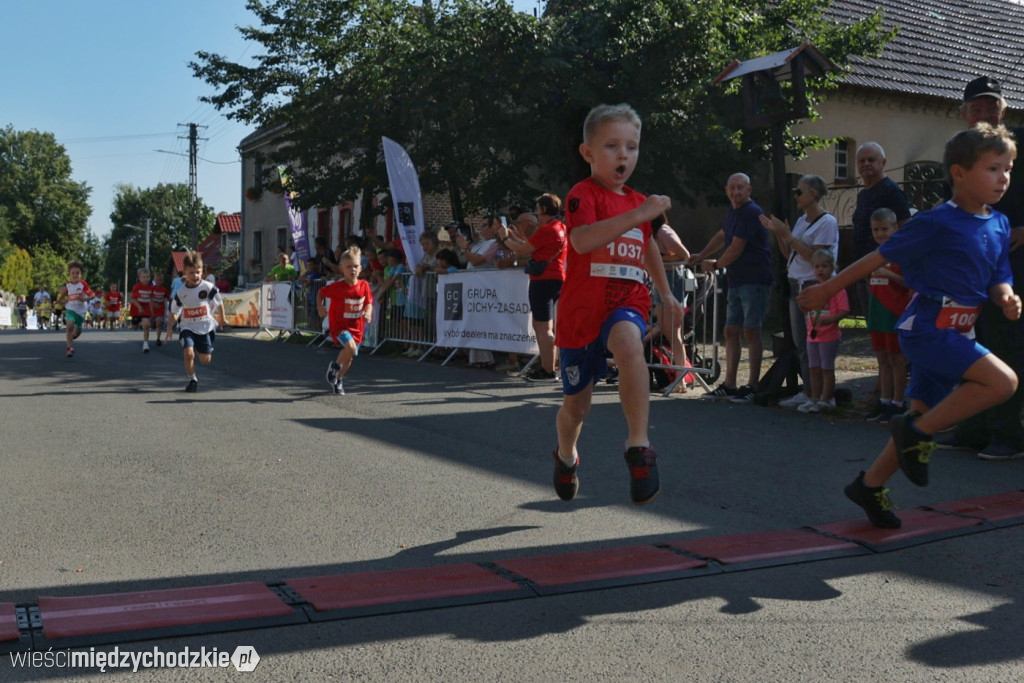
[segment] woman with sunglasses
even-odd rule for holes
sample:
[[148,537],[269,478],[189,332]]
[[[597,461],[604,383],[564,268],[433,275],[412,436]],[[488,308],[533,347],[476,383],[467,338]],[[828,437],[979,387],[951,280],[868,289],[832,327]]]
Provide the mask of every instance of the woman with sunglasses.
[[781,254],[787,261],[787,274],[790,298],[789,305],[791,331],[798,353],[804,391],[778,404],[784,407],[797,407],[811,400],[810,391],[810,376],[806,342],[806,319],[795,299],[803,287],[817,284],[811,261],[813,254],[819,250],[829,250],[837,262],[839,236],[838,225],[835,217],[825,211],[821,204],[827,193],[826,182],[818,175],[806,175],[801,177],[794,192],[796,207],[803,212],[791,229],[788,223],[774,216],[760,216],[760,221],[765,228],[775,234]]

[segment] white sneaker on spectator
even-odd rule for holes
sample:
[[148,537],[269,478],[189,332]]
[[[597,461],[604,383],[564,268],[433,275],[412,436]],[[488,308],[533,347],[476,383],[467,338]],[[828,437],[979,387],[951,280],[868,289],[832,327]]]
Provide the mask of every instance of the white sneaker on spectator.
[[797,410],[802,413],[816,413],[822,411],[818,401],[813,400],[809,399],[797,407]]
[[826,400],[821,400],[817,403],[822,410],[829,409],[836,409],[836,402],[834,396],[832,399]]
[[779,401],[778,406],[786,408],[791,408],[798,407],[811,399],[808,396],[802,392],[798,392],[798,393],[789,398]]

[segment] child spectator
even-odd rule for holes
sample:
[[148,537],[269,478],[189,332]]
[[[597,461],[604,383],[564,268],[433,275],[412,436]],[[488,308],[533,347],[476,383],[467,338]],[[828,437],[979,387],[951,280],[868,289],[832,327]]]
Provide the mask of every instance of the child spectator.
[[16,308],[20,321],[20,329],[27,329],[27,316],[29,308],[29,305],[25,296],[23,295],[19,295],[16,302]]
[[[358,247],[352,246],[342,254],[340,267],[343,278],[320,289],[317,299],[317,309],[320,316],[328,318],[329,338],[341,347],[336,360],[331,362],[326,375],[327,381],[335,394],[344,394],[343,379],[358,354],[359,347],[362,341],[365,327],[372,322],[373,308],[373,295],[369,283],[359,277],[362,268],[361,251]],[[330,300],[330,309],[325,309],[324,300]]]
[[637,164],[642,122],[632,108],[623,105],[600,105],[591,110],[585,121],[580,152],[591,168],[591,177],[575,185],[566,198],[568,249],[566,279],[560,297],[556,344],[560,351],[560,367],[564,396],[556,421],[558,447],[554,453],[554,488],[561,500],[571,500],[577,495],[579,458],[576,447],[583,422],[590,410],[594,384],[607,373],[607,356],[610,351],[619,369],[619,396],[629,431],[624,455],[631,477],[630,500],[637,505],[651,502],[660,491],[656,454],[648,439],[649,377],[642,343],[651,302],[645,281],[649,273],[665,304],[678,318],[682,316],[681,306],[670,290],[657,246],[651,238],[650,220],[671,208],[668,196],[643,196],[625,185]]
[[[396,337],[400,339],[407,339],[408,335],[404,321],[404,311],[408,300],[406,291],[409,271],[404,262],[405,258],[403,253],[399,249],[392,248],[387,251],[387,265],[384,272],[384,280],[380,289],[380,295],[388,294],[387,328],[384,333],[384,337]],[[411,357],[418,355],[419,351],[412,344],[407,344],[403,355]]]
[[137,272],[138,281],[133,287],[129,295],[130,315],[134,325],[140,325],[143,331],[143,340],[142,351],[147,354],[150,350],[149,340],[151,312],[152,290],[151,275],[149,270],[141,267]]
[[[900,267],[895,264],[887,264],[872,273],[869,281],[870,289],[868,304],[867,323],[878,365],[879,385],[879,399],[864,419],[887,424],[893,416],[903,412],[907,373],[906,360],[900,349],[896,323],[910,302],[910,291],[905,287]],[[873,238],[878,245],[884,244],[898,228],[897,216],[892,210],[882,207],[871,214],[871,226]]]
[[60,288],[58,302],[65,307],[66,337],[66,356],[71,359],[74,354],[73,341],[81,335],[84,325],[87,312],[87,302],[93,293],[89,286],[82,278],[82,264],[77,261],[69,261],[68,266],[68,282]]
[[[806,337],[811,388],[810,399],[797,407],[798,411],[806,413],[818,413],[825,409],[835,408],[834,390],[835,386],[835,360],[838,353],[841,336],[839,321],[849,315],[850,309],[848,300],[845,290],[841,290],[831,297],[824,309],[809,312],[806,317]],[[815,276],[820,284],[829,280],[835,272],[835,259],[830,249],[820,249],[813,254],[811,261]]]
[[205,365],[212,361],[217,323],[225,326],[221,297],[214,284],[202,279],[203,262],[199,252],[189,251],[183,258],[183,285],[178,290],[171,303],[169,327],[173,326],[180,319],[180,342],[182,346],[185,371],[189,378],[185,392],[197,392],[196,359]]
[[48,294],[45,298],[41,298],[36,305],[36,311],[40,331],[48,328],[50,322],[53,309],[52,302]]
[[88,301],[88,308],[90,321],[94,327],[101,329],[104,327],[105,317],[105,312],[103,306],[103,292],[94,292],[94,296]]
[[935,446],[934,433],[1011,397],[1017,388],[1017,377],[1010,367],[968,335],[986,298],[1000,308],[1007,319],[1018,320],[1021,314],[1021,299],[1012,292],[1009,262],[1010,227],[1005,215],[988,208],[1006,193],[1017,146],[1006,128],[982,124],[955,134],[946,144],[943,163],[953,187],[952,201],[918,214],[879,248],[843,270],[837,277],[801,292],[798,303],[806,310],[820,309],[833,294],[868,276],[889,261],[901,265],[906,285],[917,293],[898,322],[900,345],[912,368],[907,394],[911,401],[911,413],[894,416],[888,423],[892,437],[872,465],[845,488],[845,495],[862,508],[875,526],[894,529],[901,526],[884,484],[899,469],[918,487],[928,484],[928,465]]
[[447,248],[438,251],[436,255],[436,261],[435,270],[438,274],[449,273],[456,273],[459,269],[458,265],[459,261],[458,256],[453,249]]
[[150,313],[150,324],[156,331],[156,346],[162,346],[161,334],[166,314],[166,306],[169,296],[169,291],[164,284],[164,277],[162,272],[156,272],[153,276],[154,280],[151,290]]
[[112,282],[109,289],[103,298],[104,308],[106,312],[107,322],[109,329],[114,329],[120,326],[123,297],[123,293],[119,292],[117,282]]

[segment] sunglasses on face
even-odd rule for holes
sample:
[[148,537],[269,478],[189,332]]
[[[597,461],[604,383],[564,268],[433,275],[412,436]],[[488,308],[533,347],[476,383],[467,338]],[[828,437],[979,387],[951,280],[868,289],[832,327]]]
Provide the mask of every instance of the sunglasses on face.
[[802,195],[804,191],[800,188],[796,188],[794,191],[794,195],[798,197]]

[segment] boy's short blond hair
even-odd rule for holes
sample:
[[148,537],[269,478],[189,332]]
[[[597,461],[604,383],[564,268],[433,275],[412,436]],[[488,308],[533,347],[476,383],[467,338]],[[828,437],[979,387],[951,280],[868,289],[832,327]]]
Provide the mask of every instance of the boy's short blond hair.
[[141,277],[142,274],[151,275],[150,270],[147,268],[143,267],[137,269],[137,275]]
[[600,104],[591,109],[585,120],[583,130],[583,143],[588,143],[600,125],[610,121],[621,121],[633,124],[640,133],[642,126],[641,119],[634,109],[627,104],[623,103],[618,105]]
[[351,246],[341,254],[340,259],[347,259],[361,264],[362,250],[357,246]]
[[957,165],[969,170],[984,152],[993,152],[1000,155],[1010,152],[1015,159],[1017,148],[1013,136],[1005,126],[1001,125],[994,127],[987,123],[982,122],[973,127],[960,131],[946,142],[943,158],[943,166],[948,178],[952,178],[951,171],[952,166]]
[[873,212],[870,217],[870,221],[875,222],[883,222],[895,226],[898,221],[896,214],[892,209],[885,207],[880,207]]

